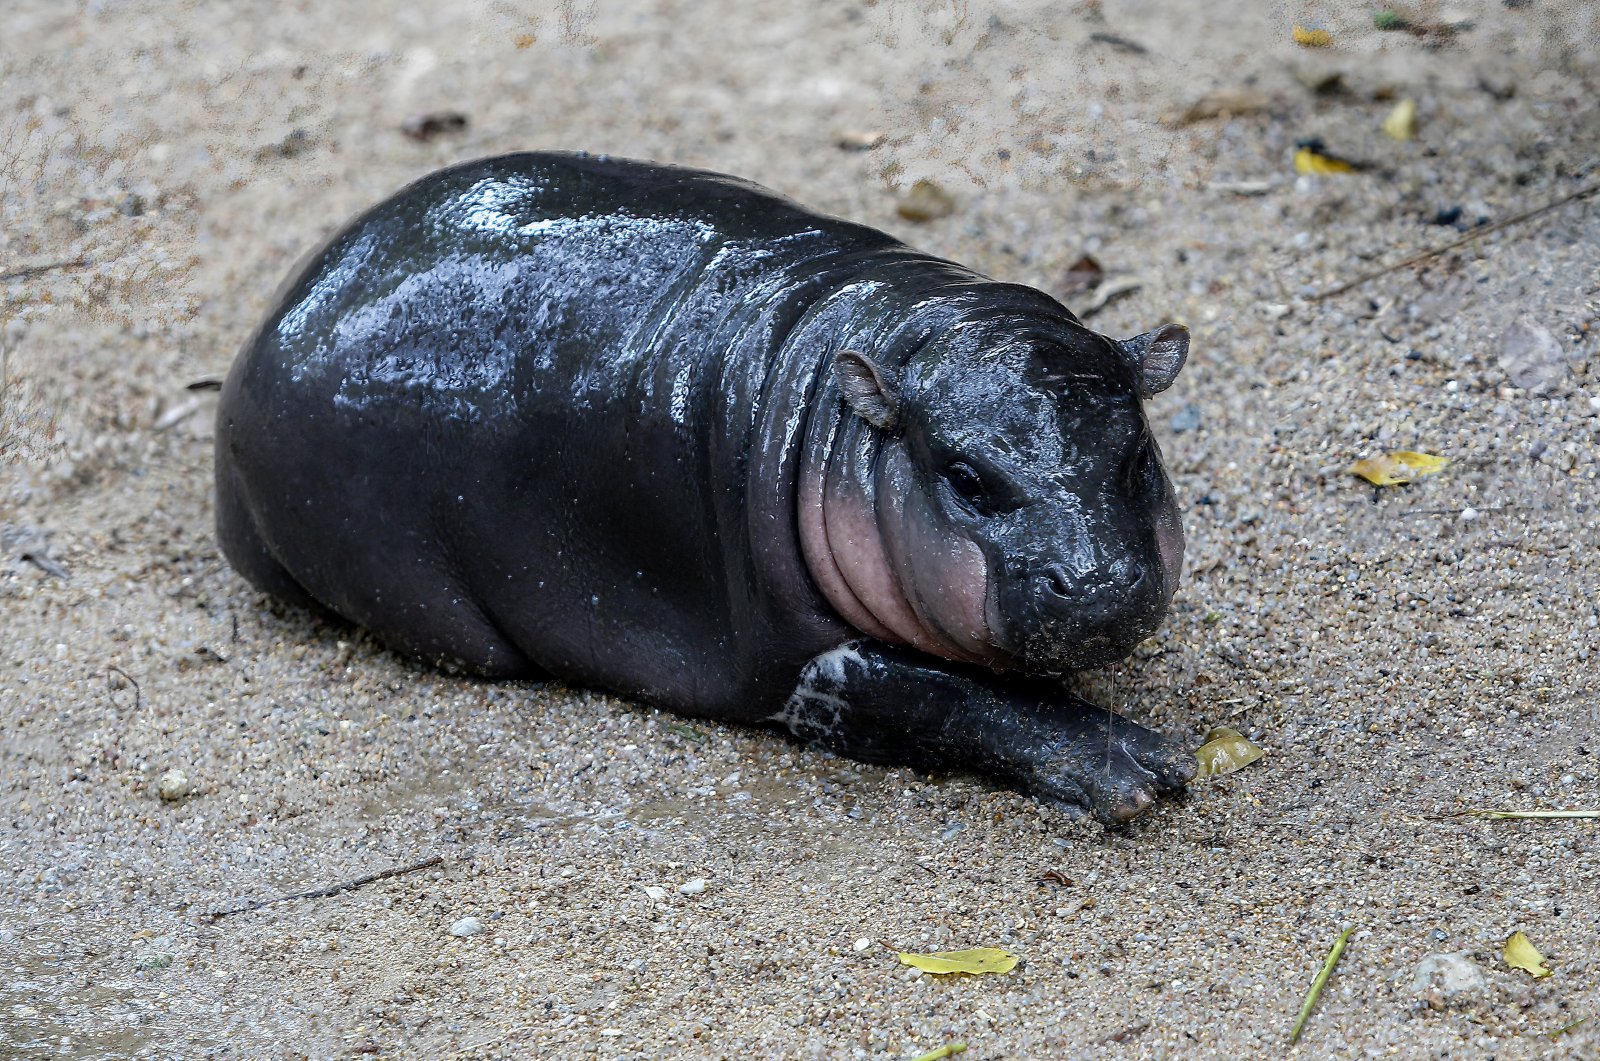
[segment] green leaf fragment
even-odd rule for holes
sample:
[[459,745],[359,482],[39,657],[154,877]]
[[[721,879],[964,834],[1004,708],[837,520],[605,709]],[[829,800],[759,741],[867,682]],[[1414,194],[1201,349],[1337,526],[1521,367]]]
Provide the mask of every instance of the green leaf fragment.
[[707,735],[691,726],[679,723],[665,723],[664,727],[667,731],[697,744],[704,744],[708,739]]
[[1195,754],[1198,763],[1197,778],[1204,778],[1234,772],[1262,758],[1265,752],[1231,727],[1215,727],[1208,733],[1205,741]]

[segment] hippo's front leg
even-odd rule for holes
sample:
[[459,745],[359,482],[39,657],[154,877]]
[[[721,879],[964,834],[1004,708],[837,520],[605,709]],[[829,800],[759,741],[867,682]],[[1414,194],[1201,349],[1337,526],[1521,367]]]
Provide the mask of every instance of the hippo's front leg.
[[784,710],[772,718],[803,740],[814,741],[850,757],[870,761],[973,768],[1009,778],[1036,795],[1084,806],[1107,825],[1128,821],[1148,807],[1159,794],[1180,791],[1196,772],[1194,757],[1167,738],[1045,682],[1000,677],[987,670],[953,663],[865,638],[820,655],[808,664]]

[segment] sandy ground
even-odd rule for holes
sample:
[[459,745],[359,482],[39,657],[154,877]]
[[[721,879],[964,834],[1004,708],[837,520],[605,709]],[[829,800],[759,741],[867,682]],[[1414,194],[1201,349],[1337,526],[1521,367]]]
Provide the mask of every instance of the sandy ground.
[[[1587,2],[1413,4],[1415,19],[1472,23],[1454,33],[1378,32],[1368,5],[1080,3],[624,4],[423,4],[7,2],[0,11],[0,331],[8,375],[0,526],[0,1055],[7,1057],[906,1057],[961,1039],[976,1057],[1594,1057],[1600,1054],[1600,832],[1596,822],[1500,822],[1444,817],[1468,807],[1599,807],[1600,206],[1591,198],[1328,301],[1307,298],[1339,281],[1600,180],[1600,14]],[[1189,568],[1168,625],[1129,661],[1081,680],[1085,693],[1187,741],[1226,721],[1264,745],[1267,758],[1117,832],[975,779],[866,768],[760,732],[694,723],[590,692],[452,678],[391,654],[357,631],[274,606],[226,568],[211,534],[210,395],[185,385],[221,374],[293,260],[357,209],[450,160],[532,146],[592,149],[733,171],[996,275],[1062,291],[1064,268],[1086,250],[1142,286],[1093,318],[1119,336],[1177,318],[1195,331],[1189,369],[1151,408],[1186,515]],[[1005,977],[913,977],[886,948],[1010,947],[1023,963]],[[1454,461],[1437,477],[1379,492],[1345,473],[1350,461],[1391,449],[1423,449]],[[434,858],[440,863],[351,891],[209,920],[203,914]],[[1286,1032],[1329,943],[1350,924],[1355,935],[1298,1048]],[[1315,135],[1372,170],[1298,181],[1290,161],[1296,139]],[[896,195],[922,177],[954,193],[953,214],[919,226],[895,216]],[[1550,333],[1553,360],[1502,365],[1504,331],[1522,317]],[[1519,928],[1546,954],[1554,975],[1537,981],[1499,961],[1502,941]],[[469,127],[419,143],[399,131],[410,114],[461,111]],[[1395,97],[1418,101],[1419,138],[1400,144],[1378,130]],[[1420,961],[1458,952],[1459,989],[1415,984]],[[1175,117],[1215,90],[1260,97],[1186,125]],[[1296,48],[1295,19],[1332,31],[1333,49]],[[162,802],[155,782],[173,768],[187,773],[187,798]],[[449,928],[469,914],[487,931],[456,939]],[[1344,90],[1317,95],[1306,85],[1334,72]]]

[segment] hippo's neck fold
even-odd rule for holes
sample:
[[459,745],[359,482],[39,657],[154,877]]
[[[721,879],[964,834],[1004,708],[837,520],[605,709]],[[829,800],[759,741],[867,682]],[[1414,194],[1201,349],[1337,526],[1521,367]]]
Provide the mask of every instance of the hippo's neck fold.
[[958,661],[996,665],[1002,656],[989,635],[986,618],[987,579],[984,558],[976,546],[966,541],[931,542],[917,534],[919,513],[906,511],[909,467],[901,446],[848,411],[831,373],[832,356],[841,349],[869,350],[878,362],[899,371],[930,336],[950,326],[975,301],[970,294],[973,283],[992,284],[946,263],[924,259],[902,263],[898,275],[880,269],[875,280],[841,289],[819,303],[789,338],[818,360],[797,484],[796,515],[803,557],[812,580],[833,610],[848,624],[865,635]]
[[800,530],[803,554],[814,581],[839,615],[862,633],[894,644],[905,644],[950,660],[994,665],[1000,656],[989,635],[986,612],[988,580],[985,558],[975,545],[964,540],[934,541],[918,530],[919,513],[907,512],[906,461],[893,442],[886,443],[862,423],[841,418],[825,465],[802,468]]

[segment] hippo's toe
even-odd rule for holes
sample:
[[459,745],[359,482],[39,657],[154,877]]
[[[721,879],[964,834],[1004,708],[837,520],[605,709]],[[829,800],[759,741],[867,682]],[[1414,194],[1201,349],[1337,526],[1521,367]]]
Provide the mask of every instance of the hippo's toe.
[[1048,746],[1036,751],[1024,781],[1036,795],[1085,807],[1101,822],[1114,826],[1129,821],[1151,807],[1159,796],[1181,791],[1196,774],[1197,765],[1191,753],[1169,739],[1108,711],[1084,712],[1056,734]]

